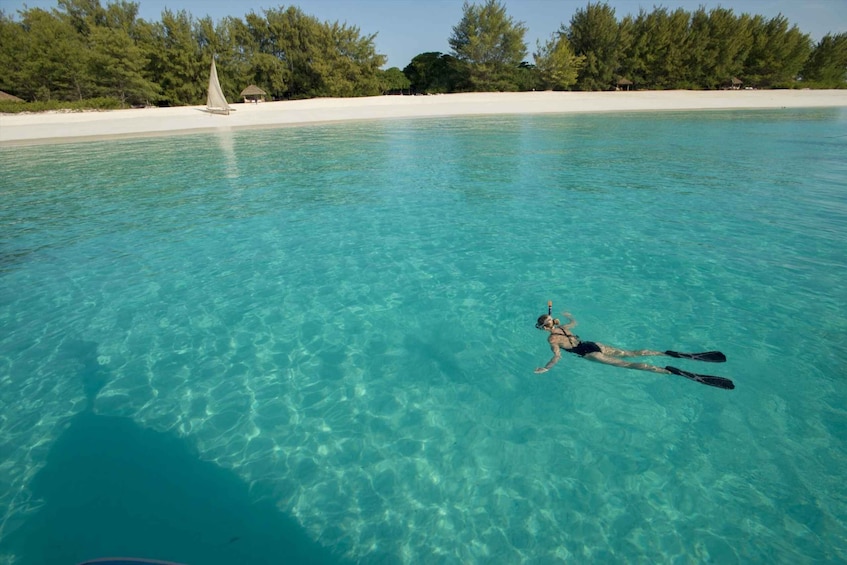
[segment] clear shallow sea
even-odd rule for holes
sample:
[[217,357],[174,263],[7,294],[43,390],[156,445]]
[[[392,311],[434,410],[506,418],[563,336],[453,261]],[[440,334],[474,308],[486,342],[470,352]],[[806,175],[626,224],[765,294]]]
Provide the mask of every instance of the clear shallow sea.
[[[113,554],[202,564],[303,562],[324,563],[833,563],[847,561],[847,185],[847,111],[830,109],[405,120],[0,149],[0,563],[71,563]],[[724,351],[730,359],[724,366],[674,360],[674,366],[734,378],[736,391],[715,390],[683,379],[604,366],[568,355],[547,375],[532,373],[551,356],[543,334],[532,327],[549,300],[578,319],[580,336],[622,347]]]

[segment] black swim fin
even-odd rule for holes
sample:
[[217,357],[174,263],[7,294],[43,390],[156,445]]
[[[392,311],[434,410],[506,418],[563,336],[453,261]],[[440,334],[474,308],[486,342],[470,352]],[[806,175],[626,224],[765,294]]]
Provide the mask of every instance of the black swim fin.
[[672,374],[682,376],[689,379],[706,385],[724,389],[731,390],[735,388],[734,384],[730,379],[714,376],[698,374],[686,371],[671,366],[667,366],[664,368]]
[[676,358],[680,358],[708,362],[726,362],[726,357],[721,351],[712,351],[696,353],[684,353],[668,350],[664,354]]

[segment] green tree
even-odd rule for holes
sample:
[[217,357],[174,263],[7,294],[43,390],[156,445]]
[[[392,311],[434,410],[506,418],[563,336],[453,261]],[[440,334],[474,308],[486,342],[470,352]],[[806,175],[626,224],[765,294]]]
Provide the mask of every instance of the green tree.
[[645,54],[650,48],[647,37],[642,28],[643,22],[646,16],[642,8],[636,18],[628,14],[618,23],[618,39],[619,65],[616,73],[618,78],[625,78],[631,81],[640,88],[650,88],[647,79],[648,73]]
[[17,67],[20,89],[28,100],[75,99],[82,99],[91,96],[93,86],[91,78],[87,73],[87,64],[89,53],[83,37],[67,22],[41,9],[31,9],[22,14],[23,41],[19,53],[21,58]]
[[534,64],[525,61],[520,63],[514,71],[512,80],[515,86],[517,91],[534,91],[544,88],[538,69]]
[[687,82],[694,88],[710,88],[715,82],[714,78],[709,76],[709,70],[713,65],[711,60],[713,51],[710,38],[710,18],[706,8],[700,7],[690,16],[686,56],[685,63],[685,74]]
[[93,27],[106,25],[106,12],[103,8],[98,0],[58,0],[58,9],[63,20],[68,23],[81,35],[86,37],[89,36]]
[[483,91],[516,90],[515,69],[520,65],[527,53],[524,37],[527,29],[523,22],[516,22],[507,15],[505,7],[496,0],[487,0],[483,5],[469,4],[466,0],[463,6],[463,17],[453,29],[453,33],[448,41],[453,50],[453,55],[461,61],[468,64],[470,85],[473,89]]
[[204,102],[208,83],[208,72],[211,62],[211,55],[202,56],[193,28],[194,20],[185,10],[175,13],[167,9],[162,12],[161,20],[154,29],[148,66],[161,90],[161,101],[167,105],[196,105]]
[[[287,86],[276,94],[281,97],[285,92],[290,97],[298,98],[313,96],[321,87],[321,76],[311,67],[311,62],[321,58],[320,46],[324,39],[322,32],[322,24],[315,18],[305,14],[298,8],[290,7],[285,10],[269,10],[265,12],[268,25],[268,38],[254,32],[254,50],[263,50],[272,54],[279,59],[285,71],[281,77]],[[254,23],[249,26],[254,30],[258,29],[258,24]]]
[[619,73],[620,58],[619,39],[619,26],[615,16],[615,10],[605,3],[589,3],[585,9],[577,10],[571,19],[569,27],[564,27],[560,30],[568,39],[575,54],[585,58],[585,62],[580,71],[577,84],[581,90],[609,90],[616,81],[616,77]]
[[133,41],[126,30],[100,26],[91,28],[90,37],[90,53],[88,61],[91,67],[90,74],[96,84],[96,94],[119,99],[122,105],[135,104],[146,104],[157,97],[157,86],[146,79],[142,72],[146,63],[142,51]]
[[403,72],[397,67],[392,67],[380,72],[380,78],[381,90],[383,94],[391,92],[398,92],[408,91],[411,85],[410,81]]
[[681,8],[670,13],[666,8],[655,8],[650,14],[641,13],[635,23],[639,39],[640,52],[637,54],[642,64],[644,87],[657,89],[668,89],[690,87],[686,75],[686,61],[688,49],[689,14]]
[[804,82],[823,88],[847,88],[847,33],[834,34],[828,34],[821,39],[812,52],[801,73]]
[[138,14],[139,10],[139,3],[122,0],[112,0],[106,7],[103,17],[104,25],[109,28],[116,29],[122,29],[132,36],[137,27],[139,22]]
[[410,81],[412,90],[416,92],[429,94],[455,92],[469,89],[469,78],[468,65],[460,61],[451,55],[438,52],[426,52],[415,56],[410,63],[402,71]]
[[796,26],[789,27],[789,22],[784,16],[780,15],[767,21],[757,16],[751,21],[752,45],[745,62],[743,74],[745,81],[760,87],[784,87],[794,84],[812,50],[812,42],[809,36],[800,32]]
[[4,70],[0,74],[0,89],[14,95],[21,97],[28,96],[21,87],[23,81],[21,65],[23,61],[23,48],[27,38],[24,27],[0,10],[0,69]]
[[385,57],[376,53],[374,42],[376,35],[362,36],[358,27],[336,22],[330,24],[324,24],[322,50],[323,59],[312,63],[314,67],[320,65],[322,88],[321,96],[366,96],[379,94],[381,90],[379,75],[380,67],[385,61]]
[[286,63],[285,57],[288,51],[289,35],[285,33],[289,28],[287,20],[290,14],[279,10],[267,10],[264,17],[251,13],[246,16],[246,35],[241,35],[242,42],[240,52],[244,57],[243,63],[237,60],[236,67],[246,83],[241,85],[242,89],[250,83],[258,85],[275,97],[283,97],[292,72]]
[[543,44],[539,41],[537,45],[537,51],[534,55],[535,64],[540,81],[540,88],[556,90],[567,90],[576,84],[579,72],[585,61],[585,57],[575,55],[566,36],[561,33],[557,33],[552,35],[548,41]]
[[714,89],[727,84],[733,78],[743,74],[744,63],[752,47],[753,40],[752,36],[753,18],[745,14],[737,18],[731,9],[715,8],[708,13],[708,26],[709,32],[704,53],[702,79],[704,88]]
[[156,98],[157,86],[146,77],[146,51],[143,40],[149,37],[150,26],[138,19],[139,4],[122,0],[111,2],[104,8],[98,0],[59,0],[59,18],[74,28],[86,48],[84,72],[89,84],[90,95],[116,98],[124,105],[129,104],[146,103]]

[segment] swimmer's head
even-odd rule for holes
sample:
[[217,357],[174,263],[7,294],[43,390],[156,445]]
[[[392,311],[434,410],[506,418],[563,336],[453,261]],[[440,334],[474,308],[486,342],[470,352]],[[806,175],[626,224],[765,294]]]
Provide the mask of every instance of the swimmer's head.
[[535,328],[540,329],[545,329],[546,327],[550,327],[554,325],[554,320],[549,314],[545,314],[538,317]]
[[539,329],[547,329],[551,328],[560,324],[560,320],[556,318],[553,318],[550,314],[546,314],[541,316],[537,320],[535,328]]

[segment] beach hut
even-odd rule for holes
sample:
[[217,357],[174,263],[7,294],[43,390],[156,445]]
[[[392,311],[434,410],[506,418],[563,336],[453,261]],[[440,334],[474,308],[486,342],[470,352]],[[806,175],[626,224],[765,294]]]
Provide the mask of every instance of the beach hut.
[[264,102],[267,93],[256,85],[249,85],[239,94],[243,99],[245,103],[250,102]]
[[733,90],[737,90],[741,88],[743,81],[742,81],[736,77],[732,77],[731,82],[731,87]]
[[24,100],[20,98],[2,91],[0,91],[0,101],[25,102],[24,101]]
[[623,90],[630,91],[633,85],[633,82],[626,78],[620,77],[617,82],[616,86],[616,90]]

